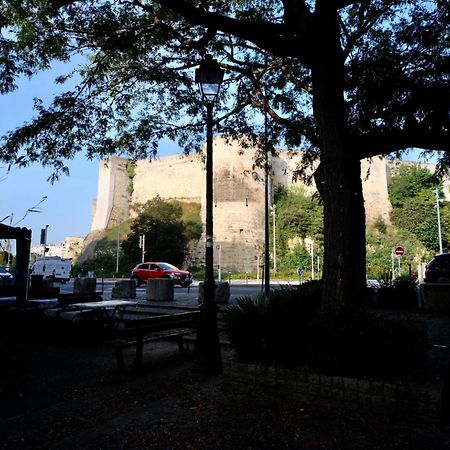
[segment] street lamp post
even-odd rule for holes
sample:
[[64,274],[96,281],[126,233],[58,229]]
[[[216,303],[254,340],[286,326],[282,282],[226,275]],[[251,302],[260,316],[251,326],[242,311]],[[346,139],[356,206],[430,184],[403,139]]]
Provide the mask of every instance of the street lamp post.
[[277,265],[276,246],[276,204],[273,204],[271,208],[272,212],[273,220],[273,267],[275,273],[277,269]]
[[213,117],[213,107],[218,98],[224,72],[210,54],[206,56],[195,73],[195,80],[198,84],[207,112],[206,172],[206,216],[205,270],[205,277],[203,287],[204,292],[203,301],[200,307],[201,317],[198,332],[197,352],[198,350],[197,370],[205,373],[216,374],[222,372],[222,360],[217,325],[217,310],[215,299],[214,260],[213,233]]

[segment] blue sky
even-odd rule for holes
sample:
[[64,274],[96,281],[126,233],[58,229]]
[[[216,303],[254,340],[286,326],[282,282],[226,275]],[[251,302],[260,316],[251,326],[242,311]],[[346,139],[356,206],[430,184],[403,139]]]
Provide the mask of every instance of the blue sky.
[[[0,220],[10,215],[3,223],[26,227],[32,230],[33,244],[39,243],[40,229],[48,225],[48,243],[61,243],[66,236],[84,236],[90,231],[92,202],[96,198],[99,160],[89,161],[80,153],[75,159],[69,162],[70,176],[63,176],[52,185],[47,180],[51,174],[51,169],[36,165],[25,168],[14,168],[8,174],[6,165],[0,162],[0,187],[1,191]],[[39,97],[48,105],[59,88],[53,84],[54,77],[67,71],[62,65],[56,65],[53,70],[39,74],[31,79],[23,78],[19,80],[17,90],[7,95],[0,96],[0,136],[34,117],[33,98]],[[173,144],[165,144],[160,151],[161,155],[175,152]],[[42,212],[31,212],[26,214],[27,210],[38,204],[44,196],[48,197],[37,208]]]

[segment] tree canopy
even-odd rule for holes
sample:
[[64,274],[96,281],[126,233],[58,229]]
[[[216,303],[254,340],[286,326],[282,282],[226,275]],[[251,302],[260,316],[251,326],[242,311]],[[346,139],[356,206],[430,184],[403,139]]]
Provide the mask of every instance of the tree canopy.
[[427,168],[410,165],[402,165],[392,179],[389,189],[389,195],[393,208],[391,216],[395,225],[414,234],[429,251],[439,252],[438,227],[436,205],[436,189],[438,190],[441,201],[440,206],[440,219],[443,247],[448,249],[450,234],[450,215],[449,202],[444,200],[441,183]]
[[[193,71],[205,53],[212,53],[227,73],[220,104],[216,108],[216,121],[221,133],[240,139],[243,145],[256,144],[267,150],[266,142],[305,149],[305,166],[319,158],[321,163],[315,175],[324,206],[324,305],[358,301],[365,283],[364,209],[359,162],[361,158],[403,151],[415,147],[428,151],[442,151],[439,168],[443,170],[450,162],[449,114],[450,102],[449,9],[447,0],[416,1],[412,0],[238,0],[234,1],[212,0],[108,0],[12,0],[0,8],[0,91],[6,93],[14,89],[16,76],[29,75],[49,67],[54,60],[69,61],[74,54],[81,53],[89,59],[87,64],[73,70],[82,76],[76,88],[58,96],[48,108],[36,99],[36,119],[6,135],[0,146],[0,159],[12,164],[26,165],[35,160],[53,166],[56,172],[67,172],[67,160],[83,149],[89,157],[117,153],[139,158],[155,155],[161,137],[177,140],[186,151],[198,149],[203,141],[204,112],[193,86]],[[60,83],[72,77],[71,73],[57,78]]]
[[139,262],[142,256],[142,247],[139,246],[140,236],[145,235],[144,259],[147,261],[165,261],[178,266],[182,266],[186,255],[187,238],[186,227],[182,219],[182,208],[178,203],[165,201],[159,197],[156,197],[141,206],[139,214],[133,222],[131,226],[131,231],[126,240],[122,242],[121,246],[130,261]]

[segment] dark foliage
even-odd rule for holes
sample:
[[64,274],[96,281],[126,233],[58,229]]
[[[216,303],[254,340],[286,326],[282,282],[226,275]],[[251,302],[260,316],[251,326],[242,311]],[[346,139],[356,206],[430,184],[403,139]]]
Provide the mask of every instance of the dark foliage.
[[229,308],[223,316],[232,347],[236,350],[239,359],[248,362],[277,365],[290,368],[307,367],[321,372],[353,376],[366,376],[386,379],[390,379],[400,376],[417,376],[421,371],[425,358],[427,343],[427,333],[422,323],[411,321],[386,320],[366,310],[355,308],[337,308],[320,312],[320,282],[305,284],[298,289],[288,288],[273,291],[268,299],[262,296],[254,299],[248,297],[239,299],[237,305]]
[[311,323],[308,328],[308,342],[307,358],[308,362],[314,369],[329,373],[356,376],[368,376],[387,379],[397,376],[410,376],[419,374],[425,360],[427,344],[427,333],[422,323],[413,321],[385,320],[365,310],[353,308],[341,308],[323,312],[320,317]]
[[283,365],[296,366],[300,364],[303,356],[299,349],[303,349],[305,326],[313,317],[317,316],[320,309],[320,287],[318,283],[306,283],[299,288],[283,288],[272,291],[268,299],[262,295],[256,298],[245,297],[237,300],[237,305],[228,308],[224,314],[225,325],[232,345],[236,350],[240,359],[249,361],[266,363],[275,362]]
[[377,305],[383,307],[393,308],[412,309],[417,308],[417,281],[412,277],[401,277],[396,279],[390,284],[385,285],[380,288],[377,293]]

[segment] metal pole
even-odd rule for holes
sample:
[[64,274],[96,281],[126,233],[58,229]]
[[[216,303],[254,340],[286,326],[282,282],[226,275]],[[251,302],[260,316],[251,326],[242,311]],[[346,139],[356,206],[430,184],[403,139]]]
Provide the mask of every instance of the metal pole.
[[119,270],[119,260],[120,242],[120,232],[121,222],[119,222],[118,228],[117,239],[116,258],[116,274],[118,274]]
[[204,300],[200,307],[201,313],[201,321],[198,332],[198,349],[197,370],[210,374],[222,373],[222,360],[217,325],[217,308],[215,302],[215,293],[214,266],[213,253],[214,249],[213,244],[213,144],[212,119],[213,103],[207,103],[207,132],[206,155],[206,221],[205,273],[205,277],[203,286],[204,292]]
[[47,238],[47,234],[49,225],[46,225],[45,229],[44,240],[44,245],[43,260],[44,268],[45,266],[46,254]]
[[268,161],[267,144],[266,146],[266,151],[265,174],[265,241],[264,264],[264,291],[266,296],[268,297],[270,293],[270,265],[269,242],[269,200],[269,185],[268,181],[269,175],[269,166]]
[[142,264],[145,260],[145,234],[143,234],[142,237]]
[[434,191],[436,195],[436,203],[437,217],[438,231],[439,249],[439,253],[442,254],[443,253],[442,240],[441,226],[440,215],[440,204],[439,191],[437,187]]
[[392,250],[391,255],[391,273],[392,271],[391,281],[394,280],[395,276],[394,272],[395,272],[394,256],[394,252]]
[[221,261],[221,244],[219,244],[215,247],[218,249],[218,280],[220,283],[221,279],[221,272],[222,268]]
[[311,274],[311,280],[314,280],[314,254],[313,243],[311,242]]
[[256,279],[258,283],[259,281],[259,271],[260,261],[260,257],[258,253],[256,260],[257,261],[256,272]]
[[273,266],[275,272],[277,270],[276,251],[276,204],[273,204],[272,206],[273,222],[273,259],[274,257]]

